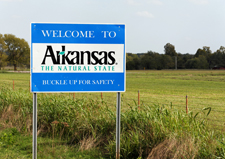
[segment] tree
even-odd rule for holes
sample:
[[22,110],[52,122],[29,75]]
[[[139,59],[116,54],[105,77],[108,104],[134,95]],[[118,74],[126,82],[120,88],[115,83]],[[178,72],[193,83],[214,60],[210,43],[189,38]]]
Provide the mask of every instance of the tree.
[[161,55],[161,60],[162,68],[165,69],[170,69],[174,68],[175,64],[174,61],[171,56],[167,55]]
[[190,55],[189,53],[184,54],[178,53],[177,62],[177,68],[180,69],[185,69],[186,68],[185,65],[186,61],[187,63],[187,60],[191,59],[195,56],[194,55]]
[[152,51],[148,51],[148,52],[142,55],[140,59],[141,67],[142,69],[146,68],[144,69],[156,69],[158,64],[158,62],[159,62],[157,57],[158,53]]
[[6,46],[6,51],[8,54],[8,58],[6,59],[14,65],[14,71],[18,70],[17,69],[17,64],[28,64],[30,60],[30,49],[28,43],[23,39],[18,38],[14,35],[10,34],[6,34],[4,35],[4,39]]
[[225,47],[223,46],[221,46],[219,50],[217,51],[219,51],[224,54],[225,54]]
[[205,56],[207,60],[208,64],[209,62],[209,67],[208,67],[209,69],[211,64],[211,60],[212,50],[211,52],[210,47],[204,46],[203,45],[203,49],[201,49],[199,48],[194,56],[194,57]]
[[212,50],[211,52],[210,47],[204,46],[203,45],[203,49],[206,53],[208,55],[212,54]]
[[194,57],[199,57],[201,55],[206,57],[207,55],[206,51],[202,49],[199,48],[195,54]]
[[5,52],[6,47],[5,44],[4,39],[2,34],[0,34],[0,71],[2,67],[6,66],[7,62],[6,59],[7,61],[7,56]]
[[126,69],[129,70],[135,70],[139,69],[140,61],[138,56],[136,55],[138,54],[127,53],[126,56]]
[[225,47],[223,46],[221,46],[220,49],[219,49],[215,52],[212,54],[211,59],[212,63],[212,67],[217,66],[225,66]]
[[142,69],[143,68],[150,69],[156,69],[160,70],[163,69],[162,61],[162,57],[159,53],[151,51],[146,52],[148,53],[142,55],[140,60],[141,64]]
[[169,43],[167,43],[164,47],[165,54],[171,56],[177,56],[177,54],[175,50],[175,46]]
[[210,47],[204,46],[203,45],[203,49],[201,49],[199,48],[196,53],[195,56],[196,57],[200,57],[198,56],[202,55],[206,57],[208,57],[212,54],[212,50],[211,52]]
[[151,58],[152,58],[150,54],[148,53],[150,52],[147,53],[143,55],[142,54],[140,58],[141,68],[144,69],[151,69],[151,65],[150,67],[151,63]]
[[203,55],[199,55],[199,57],[195,57],[191,59],[187,60],[186,64],[185,62],[185,67],[188,69],[207,69],[209,67],[209,63],[207,61],[206,57]]

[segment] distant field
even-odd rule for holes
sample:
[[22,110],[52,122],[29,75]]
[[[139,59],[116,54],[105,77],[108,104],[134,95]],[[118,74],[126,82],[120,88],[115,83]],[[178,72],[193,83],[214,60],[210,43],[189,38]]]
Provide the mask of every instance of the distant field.
[[[216,125],[223,125],[225,120],[225,71],[205,70],[162,70],[158,71],[152,70],[140,70],[136,71],[127,71],[126,76],[126,92],[122,94],[122,112],[129,108],[127,104],[137,102],[138,96],[138,90],[140,90],[140,98],[141,104],[150,103],[170,106],[171,104],[176,109],[181,109],[185,111],[186,101],[186,94],[188,97],[188,103],[189,111],[199,112],[202,108],[207,107],[211,107],[210,120]],[[14,84],[15,89],[25,89],[29,90],[29,81],[30,75],[27,73],[0,73],[0,86],[4,86],[13,88],[13,78],[15,86]],[[74,98],[79,98],[85,96],[88,98],[98,98],[101,100],[101,93],[76,93]],[[116,93],[103,93],[103,100],[111,103],[115,106]],[[63,95],[69,95],[73,98],[73,95],[68,93]]]

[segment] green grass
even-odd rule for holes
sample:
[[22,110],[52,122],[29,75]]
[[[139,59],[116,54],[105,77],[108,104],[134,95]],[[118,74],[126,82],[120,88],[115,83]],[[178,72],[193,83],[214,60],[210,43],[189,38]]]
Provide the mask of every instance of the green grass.
[[[212,107],[211,118],[213,126],[220,127],[224,124],[225,118],[225,109],[224,105],[225,101],[225,83],[225,71],[211,70],[163,70],[157,71],[151,70],[140,70],[138,71],[127,71],[126,76],[126,92],[122,94],[123,100],[122,98],[123,104],[122,111],[126,111],[127,107],[126,105],[133,102],[134,99],[137,103],[138,97],[138,90],[140,90],[140,97],[141,103],[156,104],[173,105],[177,109],[185,111],[186,109],[186,94],[188,97],[188,105],[189,111],[193,111],[196,112],[206,107]],[[7,86],[13,88],[13,78],[14,80],[14,86],[15,90],[22,89],[29,90],[29,79],[30,75],[26,73],[0,73],[0,86]],[[76,93],[74,98],[80,98],[84,97],[101,100],[101,93]],[[103,93],[103,97],[106,101],[112,105],[115,105],[116,93]],[[66,93],[65,96],[69,96],[69,94],[72,99],[74,95]]]
[[[87,151],[79,151],[79,149],[73,146],[69,145],[64,141],[57,139],[38,137],[38,153],[37,157],[39,158],[50,159],[61,158],[82,159],[102,159],[100,150],[94,149]],[[28,159],[32,158],[32,138],[30,135],[26,136],[20,133],[17,129],[13,128],[9,128],[0,132],[0,158],[9,159]]]
[[[225,153],[225,142],[223,133],[209,129],[206,118],[210,118],[210,112],[208,109],[199,111],[198,114],[192,113],[186,114],[171,107],[160,105],[143,105],[139,111],[137,104],[127,105],[127,111],[121,113],[121,158],[127,159],[140,157],[144,158],[158,156],[162,156],[171,158],[177,156],[180,158],[184,155],[188,158],[209,158],[224,157]],[[50,95],[38,94],[38,129],[39,133],[38,140],[38,154],[39,158],[115,158],[115,129],[116,119],[115,112],[109,107],[105,101],[101,102],[85,98],[74,100],[70,98],[56,94]],[[12,89],[2,88],[0,95],[0,122],[1,126],[0,141],[1,155],[5,158],[30,158],[31,154],[31,146],[32,140],[30,135],[32,132],[32,99],[29,92],[25,90],[12,91]],[[196,115],[203,117],[196,121]]]
[[[174,157],[178,155],[180,158],[184,155],[189,157],[206,158],[224,157],[225,147],[224,135],[220,131],[210,130],[205,118],[209,118],[210,113],[209,109],[199,111],[198,114],[192,113],[186,114],[171,107],[160,105],[142,105],[140,111],[137,105],[132,104],[127,106],[127,111],[121,113],[121,158],[129,159],[141,157],[146,158],[149,156],[155,156]],[[115,158],[115,136],[116,118],[115,113],[107,104],[104,100],[101,102],[91,99],[83,98],[74,100],[69,97],[61,96],[57,94],[50,95],[38,94],[38,129],[39,133],[38,140],[38,157],[44,158]],[[31,152],[32,114],[32,99],[29,92],[25,90],[14,91],[3,87],[0,94],[0,120],[1,128],[0,139],[1,155],[5,158],[15,158],[17,153],[18,158],[30,158]],[[203,117],[196,121],[196,115]]]
[[131,96],[132,98],[137,97],[137,90],[140,90],[141,94],[141,100],[146,101],[152,103],[156,103],[169,104],[171,101],[174,107],[185,110],[186,100],[186,94],[188,97],[188,106],[190,111],[198,110],[207,107],[211,107],[213,111],[211,115],[212,118],[219,118],[223,122],[225,118],[225,110],[224,106],[225,100],[225,83],[224,85],[225,77],[225,71],[207,71],[203,70],[199,71],[180,70],[176,71],[139,71],[137,72],[133,71],[127,72],[127,91],[124,96],[128,98]]
[[[181,71],[167,71],[127,71],[127,90],[122,95],[121,134],[121,158],[136,158],[140,157],[145,158],[163,155],[171,158],[177,156],[181,159],[183,154],[187,158],[225,158],[225,148],[224,131],[220,130],[224,128],[225,114],[224,102],[225,88],[224,81],[225,71],[191,71],[187,70]],[[53,158],[60,156],[59,158],[115,158],[115,109],[116,93],[103,93],[103,101],[100,93],[75,93],[75,101],[72,94],[38,94],[38,129],[40,133],[38,137],[38,152],[39,158]],[[32,115],[32,94],[28,92],[29,88],[29,74],[7,73],[1,73],[0,76],[0,85],[1,89],[0,94],[0,144],[0,158],[15,158],[17,153],[19,158],[30,158],[31,153]],[[4,137],[5,131],[11,131],[11,127],[16,128],[17,132],[15,138],[10,136],[10,132]],[[185,114],[185,96],[188,95],[189,109],[189,114]],[[140,90],[141,102],[140,111],[137,105],[137,91]],[[12,90],[12,81],[15,77],[15,91]],[[24,140],[24,146],[20,146],[22,140]],[[53,124],[53,121],[58,121],[58,124]],[[211,127],[219,124],[220,127]],[[69,124],[68,128],[65,123]]]
[[21,89],[25,89],[29,90],[29,84],[30,78],[30,74],[26,73],[16,73],[6,72],[4,73],[0,73],[0,79],[1,83],[0,86],[6,86],[13,89],[13,79],[14,81],[14,89],[16,90]]

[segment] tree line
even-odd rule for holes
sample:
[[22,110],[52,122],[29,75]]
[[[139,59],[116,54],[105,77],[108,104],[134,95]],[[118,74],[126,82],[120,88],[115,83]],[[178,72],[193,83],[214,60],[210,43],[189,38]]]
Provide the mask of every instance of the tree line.
[[3,34],[5,35],[0,34],[0,70],[6,66],[11,65],[15,66],[14,67],[14,70],[17,70],[17,66],[20,65],[24,65],[28,67],[29,67],[30,63],[30,48],[28,43],[23,39],[19,38],[14,35],[10,34]]
[[[153,69],[158,69],[156,70],[165,69],[211,69],[217,67],[225,67],[225,47],[221,46],[218,50],[213,53],[208,46],[203,46],[203,48],[199,48],[194,55],[187,53],[185,54],[177,53],[173,44],[167,43],[164,47],[164,54],[160,54],[156,52],[150,51],[146,53],[133,54],[131,53],[126,53],[126,70]],[[23,39],[21,39],[11,34],[3,34],[5,35],[0,34],[0,70],[6,66],[10,65],[14,65],[14,70],[17,70],[17,66],[22,65],[28,67],[30,66],[30,48],[28,43]]]
[[150,51],[146,53],[135,54],[129,53],[126,54],[126,69],[129,70],[150,69],[158,69],[156,70],[165,69],[209,69],[223,67],[225,68],[225,47],[221,46],[218,50],[213,53],[212,52],[208,46],[203,46],[203,48],[199,48],[194,55],[187,53],[185,54],[177,53],[175,49],[175,46],[169,43],[167,43],[164,47],[164,53],[166,54],[160,54],[156,52]]

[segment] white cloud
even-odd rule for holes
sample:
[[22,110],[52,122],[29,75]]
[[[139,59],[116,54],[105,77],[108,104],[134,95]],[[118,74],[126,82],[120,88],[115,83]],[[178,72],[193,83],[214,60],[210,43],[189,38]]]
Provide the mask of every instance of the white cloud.
[[148,2],[156,5],[162,5],[163,3],[159,0],[148,0]]
[[141,11],[136,13],[138,14],[136,15],[149,18],[154,18],[154,15],[150,13],[147,11]]
[[188,0],[191,2],[195,4],[201,5],[205,5],[209,3],[209,1],[207,0]]

